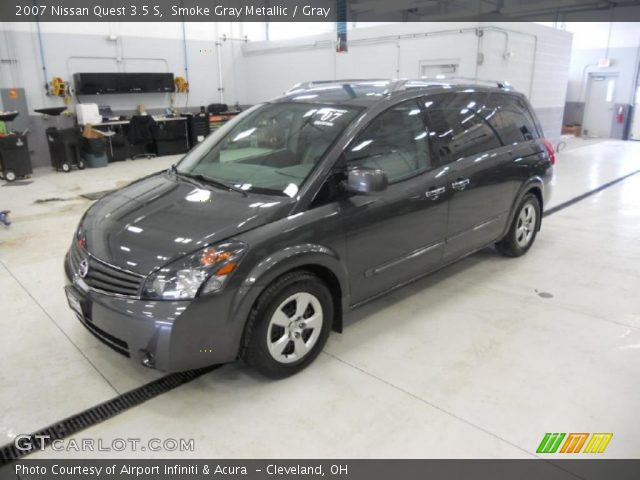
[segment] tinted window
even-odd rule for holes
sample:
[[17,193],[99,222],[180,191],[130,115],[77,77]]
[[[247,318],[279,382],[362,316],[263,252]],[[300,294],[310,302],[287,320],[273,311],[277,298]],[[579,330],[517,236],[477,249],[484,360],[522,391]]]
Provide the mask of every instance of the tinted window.
[[345,156],[348,167],[356,167],[381,169],[386,172],[390,182],[397,181],[414,175],[430,168],[431,163],[427,133],[422,117],[422,112],[418,103],[412,100],[398,105],[380,114],[351,144],[345,152]]
[[505,94],[492,94],[489,100],[489,105],[496,113],[487,119],[496,130],[502,141],[505,145],[517,143],[534,139],[539,137],[535,124],[527,107],[523,100],[513,95]]
[[493,112],[486,103],[488,95],[484,94],[458,93],[445,94],[433,95],[425,98],[424,103],[428,116],[430,130],[429,134],[442,161],[447,162],[484,152],[502,146],[491,125],[485,118]]

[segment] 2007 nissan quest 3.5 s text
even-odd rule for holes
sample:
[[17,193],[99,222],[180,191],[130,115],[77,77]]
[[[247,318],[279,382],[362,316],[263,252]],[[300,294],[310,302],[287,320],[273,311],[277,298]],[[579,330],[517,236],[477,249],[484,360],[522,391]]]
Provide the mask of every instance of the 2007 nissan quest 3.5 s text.
[[248,109],[207,138],[170,169],[142,178],[96,202],[81,219],[65,262],[68,302],[85,326],[105,344],[144,365],[166,371],[179,371],[242,359],[263,374],[275,378],[292,375],[310,364],[322,349],[331,330],[342,331],[342,313],[493,243],[504,256],[516,257],[528,252],[538,232],[556,156],[526,98],[504,86],[404,80],[345,81],[300,84],[278,99]]

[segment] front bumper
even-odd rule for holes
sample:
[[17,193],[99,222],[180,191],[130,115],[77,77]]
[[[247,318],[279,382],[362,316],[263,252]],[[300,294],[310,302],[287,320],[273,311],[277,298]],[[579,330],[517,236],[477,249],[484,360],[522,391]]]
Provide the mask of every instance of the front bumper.
[[181,371],[233,361],[238,354],[242,329],[225,314],[229,311],[233,295],[229,291],[189,301],[152,301],[98,292],[90,288],[72,269],[68,256],[64,259],[67,282],[65,290],[71,308],[82,323],[93,335],[119,353],[145,366],[164,371]]

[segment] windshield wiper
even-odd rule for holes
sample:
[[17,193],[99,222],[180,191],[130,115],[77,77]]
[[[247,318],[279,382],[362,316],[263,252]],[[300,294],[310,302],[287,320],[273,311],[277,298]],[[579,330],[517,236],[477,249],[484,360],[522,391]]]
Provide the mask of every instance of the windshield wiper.
[[192,179],[211,185],[217,186],[217,187],[240,193],[247,198],[248,193],[244,190],[234,185],[206,176],[202,174],[195,174],[180,172],[177,171],[177,169],[172,169],[175,174],[181,176]]

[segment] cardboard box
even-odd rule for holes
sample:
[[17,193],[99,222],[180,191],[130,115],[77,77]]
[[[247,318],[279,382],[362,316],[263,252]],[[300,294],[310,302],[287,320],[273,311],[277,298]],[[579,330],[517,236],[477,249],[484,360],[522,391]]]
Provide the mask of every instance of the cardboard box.
[[82,135],[84,138],[93,139],[101,139],[105,138],[105,137],[104,133],[95,129],[93,129],[91,124],[85,124]]
[[561,132],[562,135],[572,135],[578,137],[582,136],[581,135],[581,125],[563,125]]

